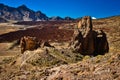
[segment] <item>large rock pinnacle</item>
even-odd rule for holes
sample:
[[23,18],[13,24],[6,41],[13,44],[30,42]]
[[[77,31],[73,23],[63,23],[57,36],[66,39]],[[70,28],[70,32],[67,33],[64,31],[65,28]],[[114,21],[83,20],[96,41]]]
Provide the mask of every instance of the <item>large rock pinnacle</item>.
[[70,42],[71,48],[73,48],[75,52],[78,52],[84,55],[91,55],[104,54],[104,53],[109,51],[108,42],[106,36],[106,34],[101,30],[95,31],[91,28],[93,28],[92,24],[92,20],[90,16],[87,16],[83,17],[81,21],[79,21],[78,25],[78,29],[76,30],[74,30],[73,38],[71,44]]

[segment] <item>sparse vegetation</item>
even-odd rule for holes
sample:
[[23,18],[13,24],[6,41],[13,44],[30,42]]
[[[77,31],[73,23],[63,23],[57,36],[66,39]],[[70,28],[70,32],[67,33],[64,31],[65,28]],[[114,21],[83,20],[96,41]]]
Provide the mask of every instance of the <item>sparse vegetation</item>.
[[86,55],[83,59],[83,60],[87,60],[90,59],[90,56]]
[[[28,80],[37,79],[46,79],[57,78],[62,77],[62,79],[68,79],[72,78],[76,80],[77,79],[91,79],[98,80],[96,79],[107,80],[115,80],[113,79],[119,80],[120,78],[120,53],[120,28],[120,16],[115,16],[117,17],[113,17],[104,19],[93,20],[93,24],[95,31],[96,29],[100,29],[104,30],[107,35],[107,38],[109,43],[110,51],[104,55],[90,56],[84,56],[79,53],[73,53],[71,49],[69,51],[68,47],[68,43],[71,35],[72,35],[71,30],[72,32],[72,28],[69,28],[71,31],[66,32],[68,33],[64,33],[64,35],[71,33],[67,38],[62,36],[62,40],[63,38],[65,42],[61,41],[57,42],[55,42],[51,45],[55,46],[55,48],[47,48],[48,50],[48,52],[46,52],[46,47],[44,48],[37,48],[39,49],[33,51],[29,51],[25,53],[27,55],[21,54],[20,53],[20,48],[19,46],[15,47],[16,41],[14,42],[0,43],[0,78],[1,80],[5,80],[14,79],[12,80],[19,79],[30,79]],[[17,28],[8,28],[8,26],[5,26],[3,27],[3,24],[2,27],[0,27],[1,34],[7,33],[13,31],[20,30]],[[34,55],[27,60],[25,64],[21,67],[21,61],[23,61],[22,57],[25,56],[25,59],[31,55],[34,54]],[[47,26],[48,27],[43,29],[40,27],[36,27],[34,28],[45,30],[43,31],[44,33],[46,29],[50,29],[49,28],[50,21],[47,25],[45,21],[45,23]],[[64,31],[59,33],[61,34],[68,29],[69,26],[67,28],[63,26],[62,30]],[[61,38],[60,36],[57,36],[56,40]],[[9,65],[13,62],[15,62],[13,65]],[[52,44],[52,37],[50,40]],[[48,34],[52,34],[53,36],[53,32]],[[54,31],[57,30],[52,28]],[[58,35],[59,31],[58,33],[54,33]],[[47,39],[49,38],[49,35],[46,36],[48,36]],[[42,52],[39,50],[43,50],[43,52]],[[66,23],[65,23],[66,26],[68,24]],[[56,25],[59,27],[59,24]],[[50,30],[47,31],[51,31],[51,29]],[[43,38],[46,39],[46,37]]]
[[13,58],[11,57],[7,57],[9,58],[4,58],[0,63],[1,65],[6,64],[8,64],[12,62],[13,60]]
[[48,53],[44,52],[42,53],[38,53],[40,54],[39,57],[33,60],[28,60],[27,63],[29,63],[33,65],[34,66],[42,67],[46,67],[55,66],[56,65],[57,66],[65,64],[75,63],[82,60],[83,56],[81,54],[77,53],[72,53],[72,51],[66,51],[68,50],[63,51],[55,49],[51,49],[53,48],[49,49]]

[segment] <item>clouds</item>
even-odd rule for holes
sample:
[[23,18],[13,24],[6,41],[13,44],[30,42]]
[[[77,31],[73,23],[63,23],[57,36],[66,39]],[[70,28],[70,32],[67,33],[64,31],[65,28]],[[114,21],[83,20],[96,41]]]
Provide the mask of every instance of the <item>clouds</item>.
[[96,17],[92,17],[92,19],[98,19]]

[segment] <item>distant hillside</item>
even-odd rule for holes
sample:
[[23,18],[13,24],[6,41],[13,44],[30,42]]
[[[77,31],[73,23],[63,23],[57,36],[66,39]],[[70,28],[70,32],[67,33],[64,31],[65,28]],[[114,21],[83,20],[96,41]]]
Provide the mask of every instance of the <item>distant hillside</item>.
[[8,20],[12,20],[23,21],[41,21],[48,20],[52,21],[61,20],[74,20],[73,18],[67,17],[63,18],[56,16],[58,17],[52,17],[50,18],[45,15],[45,14],[40,11],[34,11],[30,9],[24,5],[22,5],[16,8],[12,7],[2,4],[0,4],[0,17],[4,18]]
[[25,21],[37,21],[44,20],[48,20],[48,18],[45,14],[40,11],[38,11],[36,12],[28,8],[24,5],[22,5],[16,8],[7,6],[8,5],[0,4],[0,17],[2,17],[9,20]]
[[54,17],[50,17],[49,20],[52,21],[56,21],[57,19],[57,21],[68,20],[66,21],[72,20],[76,20],[74,18],[68,17],[62,18],[58,16],[52,16]]
[[0,23],[9,22],[5,19],[0,17]]

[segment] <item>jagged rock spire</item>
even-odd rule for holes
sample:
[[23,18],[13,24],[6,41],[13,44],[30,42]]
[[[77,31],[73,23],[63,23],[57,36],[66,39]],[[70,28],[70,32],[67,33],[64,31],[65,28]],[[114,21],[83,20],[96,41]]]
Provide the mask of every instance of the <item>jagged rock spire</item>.
[[78,25],[78,29],[76,30],[74,30],[73,38],[71,44],[70,42],[71,47],[71,49],[72,47],[75,52],[78,52],[84,55],[93,55],[104,54],[104,53],[109,51],[109,48],[107,39],[106,35],[102,30],[96,31],[93,30],[92,28],[93,28],[92,24],[92,20],[90,16],[86,16],[84,17],[79,21]]
[[90,16],[86,16],[81,19],[83,20],[80,20],[78,24],[78,28],[81,32],[84,38],[85,37],[86,37],[89,31],[92,31],[93,26],[92,25],[92,20]]

